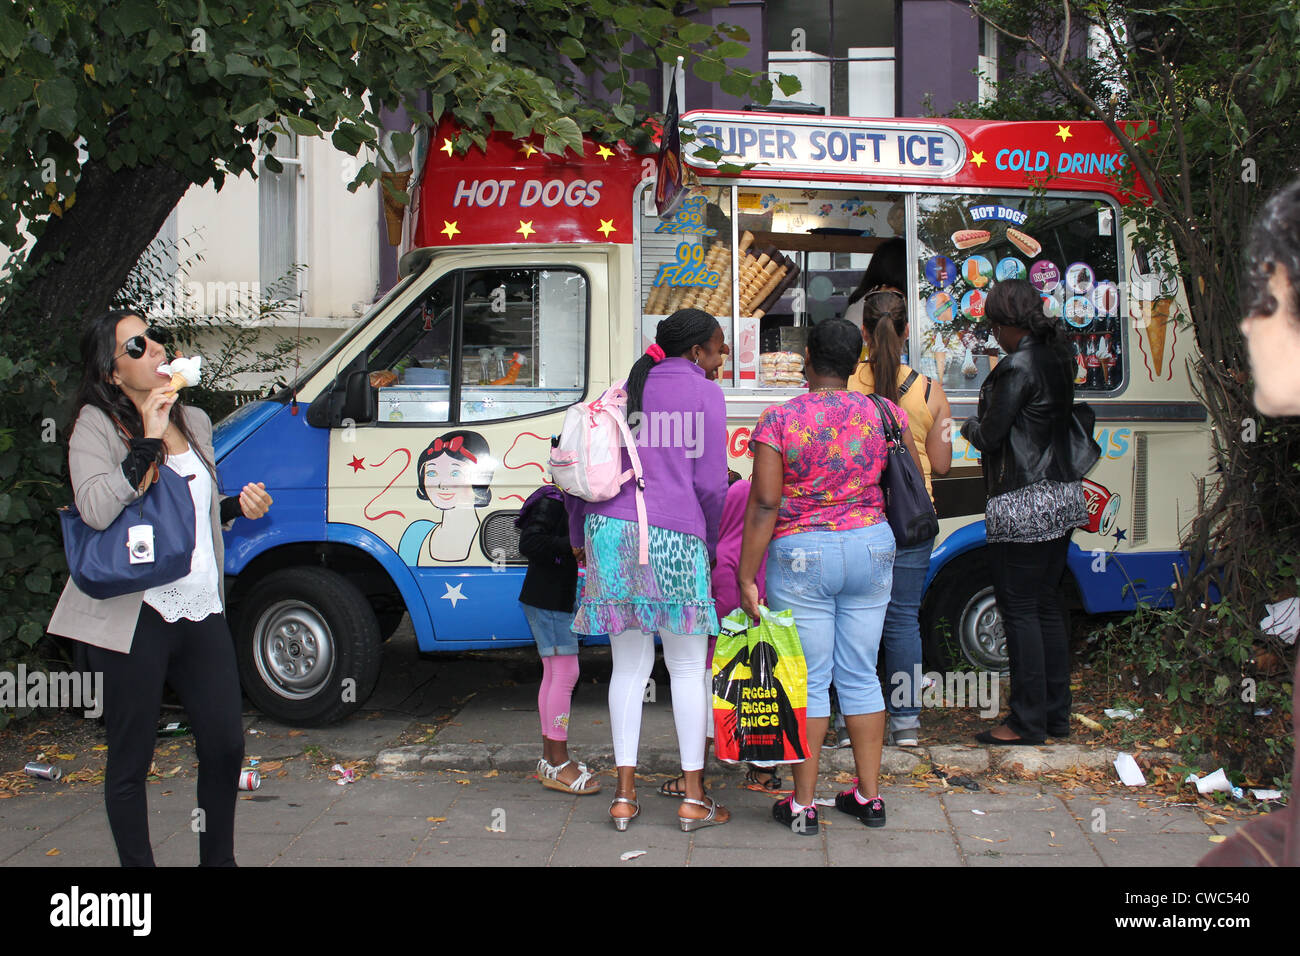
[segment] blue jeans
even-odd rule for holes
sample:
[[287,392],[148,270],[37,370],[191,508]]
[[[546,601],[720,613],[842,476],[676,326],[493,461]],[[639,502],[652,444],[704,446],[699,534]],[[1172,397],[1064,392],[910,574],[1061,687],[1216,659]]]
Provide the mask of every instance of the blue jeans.
[[768,549],[767,580],[768,605],[773,609],[793,611],[808,670],[807,717],[825,718],[830,716],[829,689],[833,680],[842,712],[848,715],[879,713],[885,706],[876,667],[884,619],[890,596],[895,549],[894,536],[887,523],[843,531],[814,531],[774,538]]
[[934,540],[930,539],[916,546],[898,549],[895,554],[891,598],[885,617],[882,637],[883,649],[883,676],[891,731],[919,728],[921,689],[916,679],[922,660],[922,646],[919,622],[919,607]]
[[538,649],[539,656],[575,655],[579,653],[579,645],[578,638],[571,629],[575,614],[569,612],[543,609],[520,603]]

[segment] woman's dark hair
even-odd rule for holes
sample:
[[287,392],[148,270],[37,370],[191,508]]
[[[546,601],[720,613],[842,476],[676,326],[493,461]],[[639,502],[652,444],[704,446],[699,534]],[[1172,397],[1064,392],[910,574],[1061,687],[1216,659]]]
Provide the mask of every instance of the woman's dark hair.
[[985,318],[990,325],[1008,326],[1025,330],[1036,340],[1056,347],[1060,350],[1069,350],[1065,331],[1060,320],[1048,314],[1044,298],[1032,284],[1022,279],[1009,279],[996,284],[989,293],[985,302]]
[[[107,311],[90,320],[84,327],[81,341],[82,377],[76,396],[72,418],[74,425],[83,406],[92,404],[122,424],[133,438],[144,438],[143,421],[134,403],[111,379],[117,354],[117,326],[122,319],[132,316],[143,319],[139,311],[132,309],[117,309]],[[209,461],[193,437],[185,421],[182,402],[178,399],[170,408],[169,419],[212,474],[216,475],[214,463]],[[164,442],[160,447],[155,463],[160,467],[167,461],[167,450]]]
[[[477,468],[481,477],[490,464],[490,448],[487,441],[475,431],[455,430],[444,434],[435,439],[417,458],[417,496],[423,500],[429,500],[425,482],[424,466],[430,461],[444,455],[469,464]],[[488,480],[484,483],[476,483],[472,485],[475,494],[474,507],[479,508],[489,505],[491,498],[491,472],[487,470]]]
[[876,393],[896,404],[900,401],[897,378],[903,349],[903,337],[908,321],[906,301],[903,295],[889,290],[879,290],[868,294],[863,298],[863,328],[870,341],[870,360]]
[[[708,313],[696,308],[685,308],[660,321],[656,329],[655,342],[664,352],[665,357],[681,357],[695,346],[707,344],[720,327],[716,318]],[[629,373],[626,386],[627,396],[627,416],[641,413],[645,383],[650,371],[656,363],[650,355],[642,355],[634,364]]]
[[827,318],[814,325],[808,335],[809,366],[819,374],[847,380],[857,366],[862,346],[861,332],[850,322],[839,318]]
[[889,286],[905,291],[907,287],[906,242],[902,237],[893,237],[881,243],[874,252],[859,284],[850,296],[847,304],[851,305],[863,297],[869,291],[881,286]]
[[1244,289],[1244,311],[1246,315],[1272,315],[1279,306],[1268,286],[1271,277],[1279,264],[1285,269],[1290,288],[1292,312],[1300,317],[1300,180],[1298,178],[1268,200],[1252,226],[1247,252],[1247,278]]

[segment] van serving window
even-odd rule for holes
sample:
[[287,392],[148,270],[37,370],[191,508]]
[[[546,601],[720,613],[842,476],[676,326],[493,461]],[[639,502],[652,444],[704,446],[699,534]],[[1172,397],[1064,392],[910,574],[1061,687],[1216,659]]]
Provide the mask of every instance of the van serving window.
[[1119,272],[1119,241],[1116,211],[1100,200],[954,193],[918,196],[916,265],[920,300],[913,336],[920,371],[938,380],[953,397],[976,392],[1002,355],[984,315],[984,304],[990,290],[1000,281],[1025,278],[1040,291],[1045,311],[1064,320],[1074,354],[1076,390],[1104,394],[1121,391],[1126,380],[1128,347]]

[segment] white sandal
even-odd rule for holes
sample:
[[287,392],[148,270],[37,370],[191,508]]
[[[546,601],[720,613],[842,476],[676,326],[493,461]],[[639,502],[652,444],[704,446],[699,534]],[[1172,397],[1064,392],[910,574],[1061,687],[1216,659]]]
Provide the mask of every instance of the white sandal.
[[600,792],[601,784],[592,780],[592,775],[583,764],[578,763],[579,775],[572,783],[567,784],[558,780],[559,772],[574,762],[570,759],[557,766],[551,765],[544,758],[538,762],[538,778],[544,787],[578,795],[590,795]]

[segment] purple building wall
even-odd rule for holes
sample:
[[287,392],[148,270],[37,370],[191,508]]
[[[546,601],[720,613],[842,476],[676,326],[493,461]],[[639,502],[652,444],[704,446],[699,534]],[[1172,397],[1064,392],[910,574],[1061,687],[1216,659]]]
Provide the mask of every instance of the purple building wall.
[[947,0],[901,0],[896,15],[897,53],[895,85],[899,116],[925,116],[924,101],[926,94],[932,95],[931,107],[936,114],[943,114],[959,101],[977,99],[978,82],[974,72],[978,63],[980,23],[967,6]]

